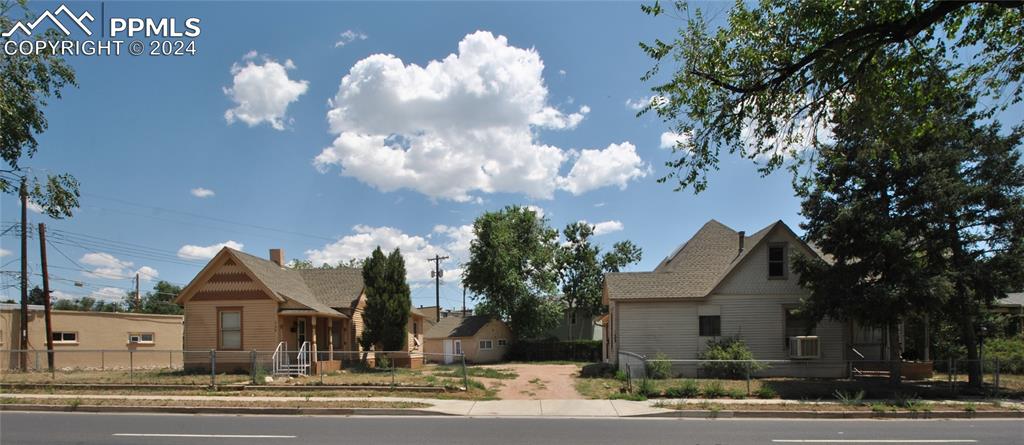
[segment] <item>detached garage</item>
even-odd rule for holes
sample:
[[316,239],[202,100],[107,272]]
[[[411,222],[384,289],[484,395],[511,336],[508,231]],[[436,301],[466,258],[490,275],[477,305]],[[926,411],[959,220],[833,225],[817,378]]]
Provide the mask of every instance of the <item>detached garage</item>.
[[467,363],[490,363],[502,361],[507,353],[511,339],[511,331],[502,321],[486,316],[477,315],[468,317],[450,316],[441,320],[424,335],[424,350],[425,360],[438,363],[452,363],[459,359],[457,355],[464,354]]

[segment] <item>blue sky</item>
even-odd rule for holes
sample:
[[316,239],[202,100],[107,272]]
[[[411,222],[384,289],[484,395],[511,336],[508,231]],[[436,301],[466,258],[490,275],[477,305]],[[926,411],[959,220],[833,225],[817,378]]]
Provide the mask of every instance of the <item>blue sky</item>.
[[[672,17],[647,18],[634,3],[477,4],[463,3],[358,4],[342,3],[106,3],[106,16],[199,17],[202,28],[195,57],[70,57],[80,85],[46,107],[50,129],[41,136],[38,156],[25,163],[37,172],[71,172],[82,182],[82,207],[72,219],[56,221],[30,212],[31,223],[44,222],[67,237],[49,255],[60,296],[109,295],[132,286],[129,277],[141,268],[173,283],[186,284],[202,266],[204,248],[232,241],[249,253],[266,257],[268,248],[283,247],[287,257],[334,261],[375,243],[404,247],[418,306],[433,303],[433,285],[425,281],[426,257],[436,252],[464,259],[466,228],[478,214],[512,204],[539,206],[557,229],[577,219],[602,224],[601,245],[629,238],[644,249],[644,259],[634,270],[649,270],[711,217],[748,233],[781,218],[796,229],[799,207],[785,172],[761,178],[751,162],[726,156],[705,193],[673,192],[671,185],[655,183],[671,153],[659,146],[667,125],[652,117],[636,118],[627,103],[651,94],[640,78],[651,65],[636,43],[669,36],[680,23]],[[462,304],[455,260],[441,292],[444,307]],[[17,238],[3,236],[3,270],[17,270]],[[16,197],[1,196],[4,227],[18,219]],[[401,175],[381,174],[398,151],[408,170]],[[412,95],[427,99],[398,106],[386,99]],[[487,103],[464,93],[476,88],[492,93]],[[72,9],[99,12],[99,3],[72,3]],[[420,145],[423,156],[403,155],[400,149]],[[29,262],[38,270],[37,242],[33,240]],[[495,174],[473,178],[465,172],[482,169]],[[438,70],[420,74],[417,69],[434,61]],[[214,192],[211,197],[194,196],[198,187]],[[15,299],[18,289],[5,286],[2,292]],[[447,75],[441,86],[430,73]],[[38,3],[33,8],[56,7],[57,3]],[[351,71],[352,85],[340,85]],[[6,274],[4,285],[17,283]]]

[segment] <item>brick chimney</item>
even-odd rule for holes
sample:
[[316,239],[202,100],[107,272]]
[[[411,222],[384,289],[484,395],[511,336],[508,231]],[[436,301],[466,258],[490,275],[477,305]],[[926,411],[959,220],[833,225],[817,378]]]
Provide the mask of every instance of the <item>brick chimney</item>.
[[745,232],[743,231],[739,231],[738,234],[738,254],[742,254],[744,250]]
[[275,263],[279,266],[284,267],[284,256],[283,249],[279,249],[275,248],[269,250],[269,259]]

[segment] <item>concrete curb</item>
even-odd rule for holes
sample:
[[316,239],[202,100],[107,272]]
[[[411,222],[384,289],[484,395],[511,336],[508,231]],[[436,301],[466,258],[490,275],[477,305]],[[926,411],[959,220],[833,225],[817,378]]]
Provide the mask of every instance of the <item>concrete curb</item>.
[[719,411],[697,410],[680,410],[676,411],[641,414],[626,417],[665,418],[768,418],[791,419],[1007,419],[1024,418],[1024,412],[1018,411],[978,411],[974,412],[958,411],[906,412],[886,412],[880,413],[865,411],[765,411],[749,410],[723,410]]
[[[328,391],[405,391],[409,392],[438,393],[447,392],[447,388],[439,387],[407,386],[343,385],[283,385],[279,386],[269,385],[230,384],[213,387],[209,385],[181,385],[147,384],[130,385],[126,384],[83,384],[61,383],[48,384],[38,383],[4,383],[2,387],[16,389],[43,389],[52,388],[56,389],[101,390],[122,389],[129,390],[209,390],[230,392],[231,391],[307,391],[323,390]],[[453,391],[465,391],[462,389],[453,389]]]
[[297,408],[271,407],[266,408],[226,407],[153,406],[122,406],[82,405],[75,406],[65,405],[12,404],[0,405],[0,411],[78,412],[101,413],[162,413],[185,414],[226,414],[249,415],[336,415],[381,416],[448,416],[452,415],[443,412],[417,408]]

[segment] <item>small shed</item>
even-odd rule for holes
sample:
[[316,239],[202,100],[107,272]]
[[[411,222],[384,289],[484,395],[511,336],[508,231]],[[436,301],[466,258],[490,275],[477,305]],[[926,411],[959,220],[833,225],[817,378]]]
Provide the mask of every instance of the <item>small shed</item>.
[[425,360],[440,363],[451,363],[457,360],[459,354],[464,354],[468,363],[490,363],[502,361],[508,353],[512,335],[506,324],[500,320],[482,315],[464,317],[453,316],[442,319],[424,335],[424,350]]

